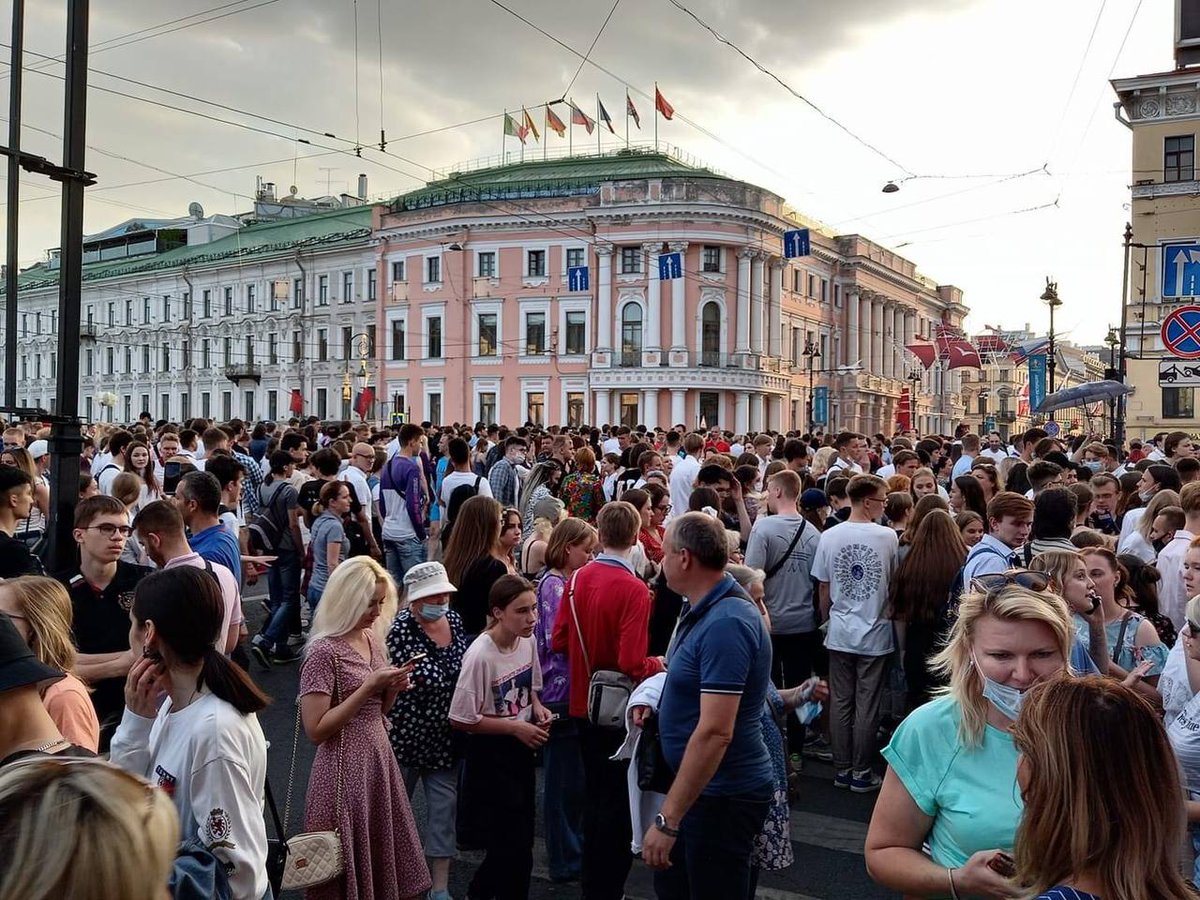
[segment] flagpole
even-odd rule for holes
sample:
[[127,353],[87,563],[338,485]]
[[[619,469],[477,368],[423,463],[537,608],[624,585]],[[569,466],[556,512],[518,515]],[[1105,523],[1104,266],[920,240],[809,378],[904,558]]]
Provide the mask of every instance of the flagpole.
[[548,146],[549,120],[548,122],[549,106],[547,103],[544,107],[544,124],[543,135],[548,139],[543,142],[543,156],[544,162],[547,158]]
[[626,96],[625,123],[626,141],[626,148],[628,151],[630,145],[629,118],[630,118],[629,111],[629,95],[627,89]]
[[598,93],[596,94],[597,110],[597,119],[596,123],[597,141],[597,150],[598,156],[602,154],[601,147],[601,131],[600,127],[601,123],[600,108],[600,99]]
[[654,102],[655,109],[654,116],[655,126],[654,130],[655,150],[656,154],[658,151],[658,119],[659,115],[658,106],[658,89],[657,82],[655,82],[655,104]]
[[506,108],[504,111],[504,117],[502,120],[502,147],[500,157],[500,164],[503,165],[505,161],[505,151],[506,145],[505,141],[508,116]]
[[569,143],[568,154],[569,157],[573,155],[573,140],[574,112],[575,106],[572,99],[570,102],[571,110],[571,114],[568,124],[568,139]]

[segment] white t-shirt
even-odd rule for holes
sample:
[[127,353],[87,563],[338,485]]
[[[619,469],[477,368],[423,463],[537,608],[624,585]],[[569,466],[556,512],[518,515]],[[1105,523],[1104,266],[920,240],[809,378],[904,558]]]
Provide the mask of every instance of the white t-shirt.
[[997,465],[1009,457],[1008,451],[1003,448],[993,450],[989,447],[980,449],[979,455],[988,457]]
[[819,581],[829,583],[831,602],[830,620],[825,645],[830,650],[873,656],[889,654],[893,647],[891,622],[885,614],[890,580],[896,567],[898,555],[898,537],[893,529],[872,523],[845,522],[822,533],[812,567],[812,576]]
[[673,516],[683,515],[688,510],[690,497],[695,479],[701,467],[700,462],[694,456],[688,455],[675,461],[669,480],[669,490]]
[[1194,797],[1200,793],[1200,694],[1192,696],[1176,717],[1166,723],[1167,735],[1184,776],[1185,785],[1190,795]]
[[442,509],[442,515],[445,516],[448,508],[450,497],[454,489],[462,485],[474,485],[477,478],[479,479],[477,495],[488,497],[493,496],[488,479],[477,475],[473,472],[450,472],[444,476],[442,483],[439,499]]
[[483,632],[471,645],[464,656],[449,712],[449,720],[467,724],[476,724],[485,716],[531,720],[533,694],[542,690],[542,674],[533,638],[520,637],[512,650],[506,653],[499,649],[488,632]]
[[371,489],[365,475],[355,465],[349,465],[340,473],[342,479],[351,486],[356,498],[366,513],[368,523],[372,520],[373,506]]
[[100,493],[108,496],[112,496],[112,491],[113,483],[118,475],[123,472],[123,466],[119,464],[110,456],[109,460],[104,467],[98,470],[96,476],[97,486]]
[[860,474],[864,471],[859,464],[854,462],[848,462],[840,457],[836,457],[827,470],[827,477],[840,472],[843,477],[850,477],[856,474]]
[[618,438],[610,438],[602,442],[601,447],[603,454],[613,453],[620,454],[621,450],[620,444]]
[[1183,635],[1180,633],[1175,644],[1168,653],[1157,687],[1162,698],[1164,710],[1164,724],[1169,726],[1190,702],[1193,696],[1187,671],[1186,652],[1183,646]]
[[205,690],[186,707],[173,714],[169,697],[152,720],[126,710],[111,744],[111,762],[160,786],[173,801],[179,815],[183,838],[195,838],[208,847],[226,868],[234,900],[259,900],[267,890],[266,866],[267,844],[262,804],[266,767],[266,742],[256,714],[241,715],[234,707]]

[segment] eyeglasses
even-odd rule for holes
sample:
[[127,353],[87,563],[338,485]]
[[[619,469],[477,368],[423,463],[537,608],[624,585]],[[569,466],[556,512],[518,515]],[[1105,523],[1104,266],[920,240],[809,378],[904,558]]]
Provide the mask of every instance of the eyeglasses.
[[971,584],[972,588],[981,591],[990,596],[997,594],[1007,586],[1014,585],[1039,593],[1046,591],[1049,585],[1049,576],[1045,573],[1030,571],[1014,571],[1003,573],[996,573],[980,575],[972,579]]
[[87,526],[82,530],[98,530],[105,538],[110,538],[119,533],[123,537],[127,537],[131,535],[133,530],[129,525],[117,525],[110,523],[103,523],[98,525]]

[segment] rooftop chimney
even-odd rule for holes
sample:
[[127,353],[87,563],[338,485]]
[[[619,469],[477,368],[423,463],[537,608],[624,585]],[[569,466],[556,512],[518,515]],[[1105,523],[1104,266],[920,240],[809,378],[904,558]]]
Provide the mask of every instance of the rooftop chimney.
[[368,187],[367,186],[367,174],[359,174],[357,184],[357,195],[358,199],[365,202],[367,198]]

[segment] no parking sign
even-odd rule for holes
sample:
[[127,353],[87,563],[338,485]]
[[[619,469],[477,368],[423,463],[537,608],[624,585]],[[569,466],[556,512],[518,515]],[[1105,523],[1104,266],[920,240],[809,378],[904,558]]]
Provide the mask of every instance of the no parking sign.
[[1178,308],[1165,317],[1161,327],[1161,338],[1165,349],[1174,356],[1185,359],[1200,359],[1200,306],[1189,305]]

